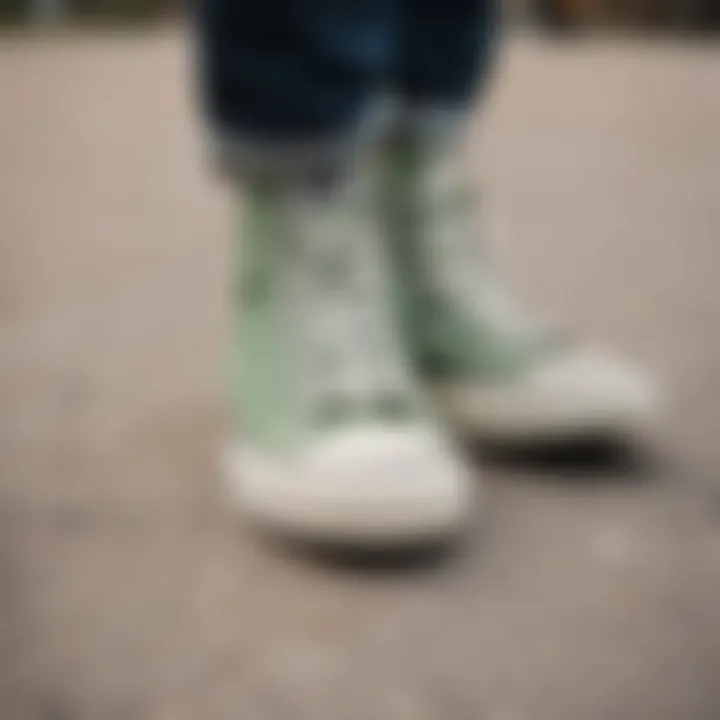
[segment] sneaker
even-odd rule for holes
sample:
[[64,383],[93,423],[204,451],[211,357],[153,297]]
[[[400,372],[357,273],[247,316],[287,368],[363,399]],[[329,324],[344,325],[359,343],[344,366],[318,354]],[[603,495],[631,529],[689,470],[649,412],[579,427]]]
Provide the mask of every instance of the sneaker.
[[281,186],[250,189],[245,202],[242,235],[243,251],[235,277],[233,378],[236,435],[227,455],[227,475],[233,498],[252,517],[275,530],[301,539],[378,546],[443,539],[461,530],[471,502],[469,473],[430,413],[402,344],[391,302],[387,263],[368,195],[357,184],[326,192]]
[[655,411],[658,396],[648,376],[624,359],[590,345],[577,342],[530,318],[515,302],[493,268],[491,259],[478,243],[475,228],[475,203],[466,190],[469,186],[444,158],[444,154],[430,145],[407,141],[388,148],[381,164],[383,213],[392,251],[403,324],[416,367],[430,387],[441,411],[460,432],[493,441],[508,442],[563,441],[630,434],[642,428]]

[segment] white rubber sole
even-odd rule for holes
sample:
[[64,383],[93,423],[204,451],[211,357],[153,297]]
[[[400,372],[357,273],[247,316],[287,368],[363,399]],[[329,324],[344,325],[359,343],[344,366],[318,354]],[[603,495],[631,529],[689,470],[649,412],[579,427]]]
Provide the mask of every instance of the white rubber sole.
[[362,429],[327,438],[300,455],[284,457],[263,453],[249,447],[236,445],[228,448],[224,457],[226,483],[231,501],[256,521],[271,529],[302,540],[348,544],[364,547],[403,545],[451,538],[462,530],[473,500],[474,489],[467,469],[454,453],[429,432]]
[[437,406],[457,429],[467,435],[498,442],[531,442],[540,441],[561,442],[578,438],[587,439],[634,435],[646,429],[658,415],[660,405],[658,392],[649,378],[638,370],[610,356],[586,349],[568,355],[544,366],[516,381],[505,383],[487,384],[460,382],[437,385],[430,389]]

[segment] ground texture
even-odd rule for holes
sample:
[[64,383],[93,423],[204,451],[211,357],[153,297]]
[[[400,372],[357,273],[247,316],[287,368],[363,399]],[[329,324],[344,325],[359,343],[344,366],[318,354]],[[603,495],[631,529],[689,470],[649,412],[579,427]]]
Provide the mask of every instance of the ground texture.
[[640,474],[612,464],[555,469],[540,465],[484,464],[490,507],[457,558],[415,569],[350,568],[294,557],[258,539],[225,509],[217,491],[215,460],[223,429],[220,377],[229,218],[226,196],[208,180],[188,92],[186,55],[178,32],[0,40],[0,717],[7,720],[712,720],[720,719],[720,305],[717,278],[720,261],[720,50],[719,46],[598,40],[554,45],[534,38],[510,42],[491,101],[475,125],[472,158],[512,273],[534,299],[570,323],[633,354],[663,378],[669,399],[665,418],[650,441],[657,462]]

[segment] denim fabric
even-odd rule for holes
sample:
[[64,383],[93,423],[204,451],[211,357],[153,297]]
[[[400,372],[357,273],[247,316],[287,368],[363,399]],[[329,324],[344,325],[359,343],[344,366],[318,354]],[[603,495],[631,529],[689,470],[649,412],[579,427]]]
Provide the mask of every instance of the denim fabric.
[[488,71],[496,28],[496,0],[404,0],[398,45],[394,50],[394,63],[391,79],[393,89],[411,105],[441,108],[465,105]]
[[389,94],[399,95],[406,105],[434,108],[465,107],[488,66],[495,23],[495,0],[199,0],[198,15],[201,46],[203,91],[212,128],[226,140],[234,137],[261,143],[319,141],[352,132],[377,97]]

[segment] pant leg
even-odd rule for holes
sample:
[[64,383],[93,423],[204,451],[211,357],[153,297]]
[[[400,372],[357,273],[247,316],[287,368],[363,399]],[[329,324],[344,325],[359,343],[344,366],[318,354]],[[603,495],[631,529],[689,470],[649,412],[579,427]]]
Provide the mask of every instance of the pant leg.
[[405,0],[398,54],[394,68],[393,85],[404,109],[404,117],[409,121],[438,126],[451,125],[464,116],[475,95],[482,87],[489,73],[496,45],[499,0]]
[[203,98],[210,122],[212,140],[220,166],[233,175],[301,173],[318,164],[334,164],[349,154],[372,123],[372,104],[391,67],[396,41],[398,0],[199,0],[198,17]]

